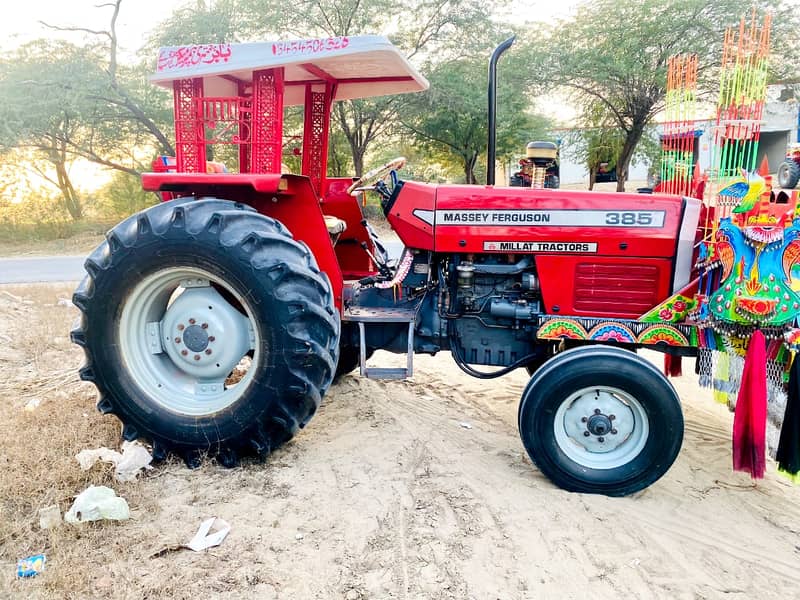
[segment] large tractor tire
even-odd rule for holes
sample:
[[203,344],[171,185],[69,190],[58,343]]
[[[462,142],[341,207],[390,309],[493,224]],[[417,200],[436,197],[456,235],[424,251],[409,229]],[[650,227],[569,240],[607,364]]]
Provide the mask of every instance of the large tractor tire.
[[546,362],[531,379],[523,394],[519,410],[519,427],[523,443],[531,459],[553,483],[568,491],[619,496],[629,495],[650,485],[667,472],[677,456],[683,440],[683,416],[678,396],[671,384],[654,365],[633,353],[609,346],[588,346],[565,351]]
[[800,178],[800,164],[792,160],[788,160],[781,163],[778,169],[777,177],[779,186],[785,189],[794,189],[797,185]]
[[184,198],[152,207],[123,221],[107,234],[107,239],[85,260],[87,275],[72,298],[82,313],[81,324],[72,334],[73,341],[85,349],[86,361],[80,377],[97,385],[100,412],[115,414],[123,423],[123,436],[127,441],[142,437],[152,441],[156,460],[172,451],[182,456],[189,466],[198,466],[202,453],[214,454],[223,465],[232,467],[243,452],[264,456],[288,440],[311,419],[333,378],[338,351],[340,325],[329,282],[305,245],[294,241],[285,226],[243,205],[224,200]]

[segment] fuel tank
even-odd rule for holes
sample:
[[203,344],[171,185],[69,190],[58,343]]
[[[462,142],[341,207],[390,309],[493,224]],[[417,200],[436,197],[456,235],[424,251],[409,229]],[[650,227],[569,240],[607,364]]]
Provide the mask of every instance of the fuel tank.
[[461,185],[441,185],[404,182],[388,209],[387,218],[405,245],[444,254],[478,254],[533,255],[542,293],[545,312],[566,315],[636,318],[686,285],[690,278],[693,252],[701,205],[699,200],[677,196]]

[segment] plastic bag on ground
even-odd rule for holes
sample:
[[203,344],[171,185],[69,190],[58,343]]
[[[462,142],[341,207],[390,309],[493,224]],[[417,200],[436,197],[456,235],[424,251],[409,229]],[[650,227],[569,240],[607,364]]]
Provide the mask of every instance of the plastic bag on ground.
[[124,441],[122,445],[122,453],[103,447],[91,450],[84,450],[78,453],[75,457],[83,470],[88,470],[99,460],[113,463],[115,467],[115,479],[122,482],[134,480],[141,469],[151,469],[152,456],[144,446],[137,442]]
[[89,486],[86,490],[77,496],[72,506],[64,516],[64,520],[69,523],[79,523],[100,520],[125,520],[130,518],[130,509],[124,498],[117,496],[114,490],[104,486]]

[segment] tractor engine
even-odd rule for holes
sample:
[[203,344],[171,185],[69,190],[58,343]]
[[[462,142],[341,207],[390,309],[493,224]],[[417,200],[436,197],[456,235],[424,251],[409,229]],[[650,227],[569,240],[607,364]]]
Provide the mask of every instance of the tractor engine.
[[537,318],[542,311],[540,288],[532,256],[482,254],[468,255],[452,258],[447,265],[447,287],[451,301],[447,310],[448,336],[451,349],[467,362],[472,364],[506,366],[534,352]]

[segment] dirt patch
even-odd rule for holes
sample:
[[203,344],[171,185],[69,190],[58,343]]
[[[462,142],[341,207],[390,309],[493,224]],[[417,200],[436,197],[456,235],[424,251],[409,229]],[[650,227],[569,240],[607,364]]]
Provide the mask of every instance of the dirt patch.
[[[552,486],[527,460],[516,430],[517,402],[527,379],[520,371],[488,384],[461,374],[448,356],[417,358],[413,382],[376,382],[349,375],[332,388],[309,428],[264,463],[248,462],[230,471],[208,462],[195,472],[172,460],[129,485],[114,482],[108,464],[82,473],[73,457],[81,449],[118,445],[119,423],[94,411],[94,389],[76,380],[82,353],[66,339],[77,310],[57,303],[70,292],[60,286],[3,287],[0,297],[0,362],[4,372],[0,391],[0,597],[31,598],[446,598],[789,598],[800,566],[800,490],[777,475],[771,462],[766,479],[757,483],[730,470],[730,414],[687,376],[676,381],[687,416],[685,445],[674,467],[658,483],[632,497],[618,499],[566,493]],[[131,504],[132,520],[124,522],[39,531],[37,509],[57,502],[63,511],[89,483],[110,485]],[[233,530],[221,546],[203,554],[180,550],[155,556],[163,547],[188,541],[203,518],[216,515],[231,523]],[[47,571],[32,580],[14,580],[13,573],[17,558],[45,551]],[[374,361],[399,367],[403,358],[378,352]],[[24,409],[36,397],[37,408]]]

